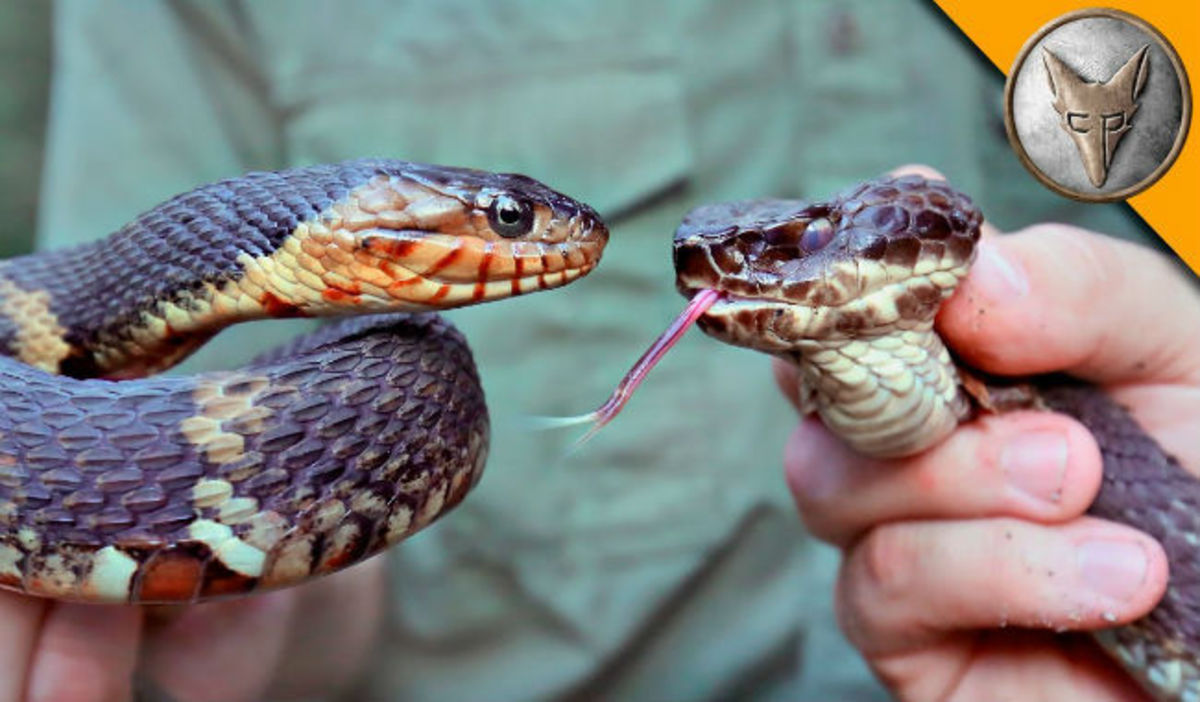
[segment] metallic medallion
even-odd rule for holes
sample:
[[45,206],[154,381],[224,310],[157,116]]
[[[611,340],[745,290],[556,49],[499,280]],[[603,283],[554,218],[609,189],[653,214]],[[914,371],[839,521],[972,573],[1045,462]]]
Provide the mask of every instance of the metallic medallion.
[[1046,186],[1065,196],[1087,201],[1110,201],[1128,198],[1155,183],[1171,166],[1185,142],[1191,111],[1190,87],[1182,62],[1169,42],[1153,27],[1133,15],[1110,9],[1087,9],[1069,13],[1042,27],[1023,47],[1008,77],[1005,94],[1005,120],[1009,139],[1024,165]]

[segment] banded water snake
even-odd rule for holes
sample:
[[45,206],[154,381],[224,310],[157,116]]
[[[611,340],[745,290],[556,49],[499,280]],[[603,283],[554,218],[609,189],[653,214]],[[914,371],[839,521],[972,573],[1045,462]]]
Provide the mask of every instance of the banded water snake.
[[[71,600],[138,603],[187,602],[295,583],[351,565],[430,523],[458,503],[477,481],[486,459],[489,425],[483,395],[466,342],[449,324],[427,312],[557,287],[588,273],[599,261],[608,233],[595,211],[527,177],[380,159],[256,173],[202,187],[166,201],[95,244],[0,261],[0,585],[30,594]],[[321,330],[241,369],[195,376],[133,379],[169,367],[227,325],[260,318],[363,315]]]

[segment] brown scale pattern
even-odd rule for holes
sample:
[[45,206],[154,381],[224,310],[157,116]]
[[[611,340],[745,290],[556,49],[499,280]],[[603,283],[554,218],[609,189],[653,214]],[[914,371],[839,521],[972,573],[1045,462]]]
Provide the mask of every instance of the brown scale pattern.
[[[367,159],[238,177],[204,186],[170,199],[94,244],[0,262],[0,586],[56,598],[112,602],[189,601],[288,584],[347,566],[425,526],[462,500],[481,474],[489,439],[486,407],[467,346],[449,325],[433,316],[375,317],[333,325],[245,368],[229,373],[114,383],[93,378],[131,378],[167,368],[226,325],[269,316],[331,316],[439,309],[562,285],[592,270],[607,240],[607,229],[592,209],[527,177],[385,159]],[[500,226],[500,208],[529,215],[523,227]],[[447,280],[426,280],[418,272],[435,267]],[[413,279],[417,295],[392,294]]]
[[378,171],[391,172],[411,165],[401,162],[363,160],[287,171],[257,173],[208,185],[180,195],[145,213],[106,239],[72,248],[0,261],[0,273],[25,291],[48,291],[53,298],[52,311],[67,330],[67,340],[77,353],[63,364],[62,372],[77,377],[92,377],[106,369],[95,369],[89,350],[125,345],[141,315],[170,301],[186,305],[189,296],[205,284],[219,284],[242,273],[237,258],[244,253],[259,255],[273,251],[299,224],[317,214]]
[[[226,325],[248,320],[247,311],[205,319],[205,300],[215,290],[243,281],[247,259],[270,258],[297,231],[348,205],[351,194],[372,181],[394,180],[415,191],[435,192],[458,208],[406,213],[397,231],[378,219],[344,223],[347,231],[360,227],[378,228],[377,234],[364,238],[363,247],[391,251],[402,263],[422,237],[438,233],[463,240],[481,237],[486,214],[473,203],[480,194],[506,193],[526,202],[556,224],[547,236],[577,257],[589,250],[597,259],[608,234],[592,209],[527,177],[385,159],[362,159],[272,172],[256,172],[199,187],[161,203],[102,240],[71,248],[0,261],[0,354],[14,356],[22,325],[60,326],[67,346],[65,358],[37,359],[45,369],[78,378],[124,376],[136,360],[144,363],[134,374],[167,368]],[[179,308],[187,323],[204,324],[205,328],[167,329],[147,348],[139,344],[139,330],[148,317],[167,319],[166,309]],[[266,315],[284,317],[308,313],[295,307],[297,301],[277,299],[268,289],[258,301]],[[573,218],[586,223],[588,243],[567,240]],[[330,298],[353,298],[355,281],[349,280],[350,291],[327,288]],[[30,320],[28,298],[43,302],[46,309]],[[302,273],[293,260],[287,264],[293,277]],[[145,359],[125,358],[126,353],[143,354]],[[506,263],[495,256],[498,270]]]
[[[138,562],[129,599],[140,602],[186,600],[279,585],[348,565],[409,534],[457,502],[478,478],[487,444],[488,422],[483,395],[466,342],[446,321],[428,316],[371,318],[340,323],[276,356],[233,373],[112,383],[57,378],[0,358],[0,549],[21,554],[0,570],[0,585],[66,598],[95,599],[87,587],[95,553],[109,545]],[[180,427],[205,413],[207,388],[222,388],[232,398],[254,395],[241,412],[220,420],[220,431],[241,437],[244,447],[233,461],[215,462]],[[233,536],[264,551],[267,560],[260,578],[234,572],[190,530],[198,518],[230,526]],[[229,487],[214,501],[196,499],[195,490],[202,483]],[[243,499],[246,509],[229,511]]]
[[[855,309],[855,298],[900,282],[891,303],[909,328],[931,329],[933,315],[972,259],[983,216],[969,199],[943,182],[911,176],[862,183],[825,202],[812,204],[780,200],[707,205],[688,214],[675,235],[677,286],[686,296],[706,287],[763,302],[732,317],[701,321],[701,327],[722,340],[775,353],[796,340],[763,337],[783,304],[838,312],[843,318],[818,330],[822,333],[860,334],[864,340],[892,333],[903,326],[874,318],[872,309]],[[960,379],[967,394],[980,402],[979,412],[1031,406],[1046,407],[1075,417],[1093,432],[1101,448],[1105,468],[1102,485],[1089,513],[1131,525],[1155,537],[1166,549],[1172,578],[1166,595],[1154,611],[1139,622],[1097,633],[1100,643],[1160,700],[1200,700],[1200,567],[1196,566],[1200,539],[1200,482],[1159,446],[1126,411],[1095,386],[1057,376],[1032,379],[1030,383],[985,386],[984,375],[969,370]],[[934,260],[962,264],[941,287],[913,269]],[[832,235],[824,240],[809,236],[822,245],[806,249],[804,235],[814,221],[828,220]],[[877,271],[854,282],[839,277],[845,266]],[[799,341],[810,344],[825,338],[817,335]],[[873,287],[861,284],[864,278],[873,278]]]
[[[817,305],[835,305],[858,296],[860,289],[843,294],[824,284],[832,276],[840,275],[835,266],[853,260],[875,261],[900,266],[911,266],[919,255],[932,256],[944,252],[968,260],[978,238],[982,214],[969,198],[944,184],[909,176],[861,183],[826,201],[810,203],[792,200],[756,200],[706,205],[689,212],[675,233],[673,253],[678,285],[686,295],[702,285],[746,297],[783,299]],[[829,223],[828,245],[812,246],[805,234],[815,222]],[[912,302],[926,307],[931,300],[918,301],[922,291],[914,291]]]
[[[1173,666],[1178,670],[1178,684],[1164,699],[1195,699],[1200,692],[1200,570],[1196,564],[1197,539],[1200,535],[1200,483],[1150,437],[1128,412],[1095,387],[1065,378],[1055,378],[1055,383],[1039,382],[1040,396],[1048,407],[1079,419],[1096,437],[1103,457],[1104,471],[1101,489],[1089,512],[1100,517],[1128,524],[1154,537],[1165,549],[1170,567],[1170,587],[1156,608],[1146,618],[1107,633],[1106,643],[1129,669],[1152,686],[1163,688],[1162,681],[1173,677],[1169,670]],[[1148,677],[1154,662],[1165,665],[1157,681]]]

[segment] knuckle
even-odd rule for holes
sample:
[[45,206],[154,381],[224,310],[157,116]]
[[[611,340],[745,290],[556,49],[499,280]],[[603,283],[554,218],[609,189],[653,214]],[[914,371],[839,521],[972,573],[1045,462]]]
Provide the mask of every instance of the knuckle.
[[784,464],[785,479],[805,526],[817,537],[828,541],[835,535],[839,525],[845,521],[846,510],[840,508],[850,468],[845,453],[831,436],[815,420],[801,423],[789,438],[785,451]]
[[895,524],[870,530],[849,552],[840,571],[834,598],[835,613],[839,626],[849,641],[863,653],[868,654],[886,638],[885,632],[907,626],[898,620],[904,618],[908,608],[903,605],[907,587],[912,584],[913,563],[915,555],[913,542],[906,529]]
[[888,173],[893,176],[916,175],[930,179],[937,180],[945,180],[945,176],[940,172],[930,166],[920,163],[909,163],[898,167]]
[[827,483],[830,470],[824,461],[807,459],[805,460],[789,460],[785,466],[786,481],[796,503],[800,509],[802,518],[807,520],[813,516],[810,514],[832,498],[831,489]]
[[874,638],[871,633],[870,620],[866,606],[867,600],[863,598],[859,592],[859,584],[851,573],[848,560],[843,563],[834,594],[834,613],[839,628],[851,644],[865,652],[865,648]]

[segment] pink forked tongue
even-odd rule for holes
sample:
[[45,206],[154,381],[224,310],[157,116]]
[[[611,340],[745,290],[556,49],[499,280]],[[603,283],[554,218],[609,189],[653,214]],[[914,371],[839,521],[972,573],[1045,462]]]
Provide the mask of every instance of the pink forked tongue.
[[576,446],[583,444],[618,415],[650,371],[696,321],[723,296],[719,291],[705,289],[696,294],[683,311],[656,340],[625,375],[605,403],[592,412],[574,417],[554,418],[547,420],[547,426],[558,427],[589,423],[593,426],[576,442]]

